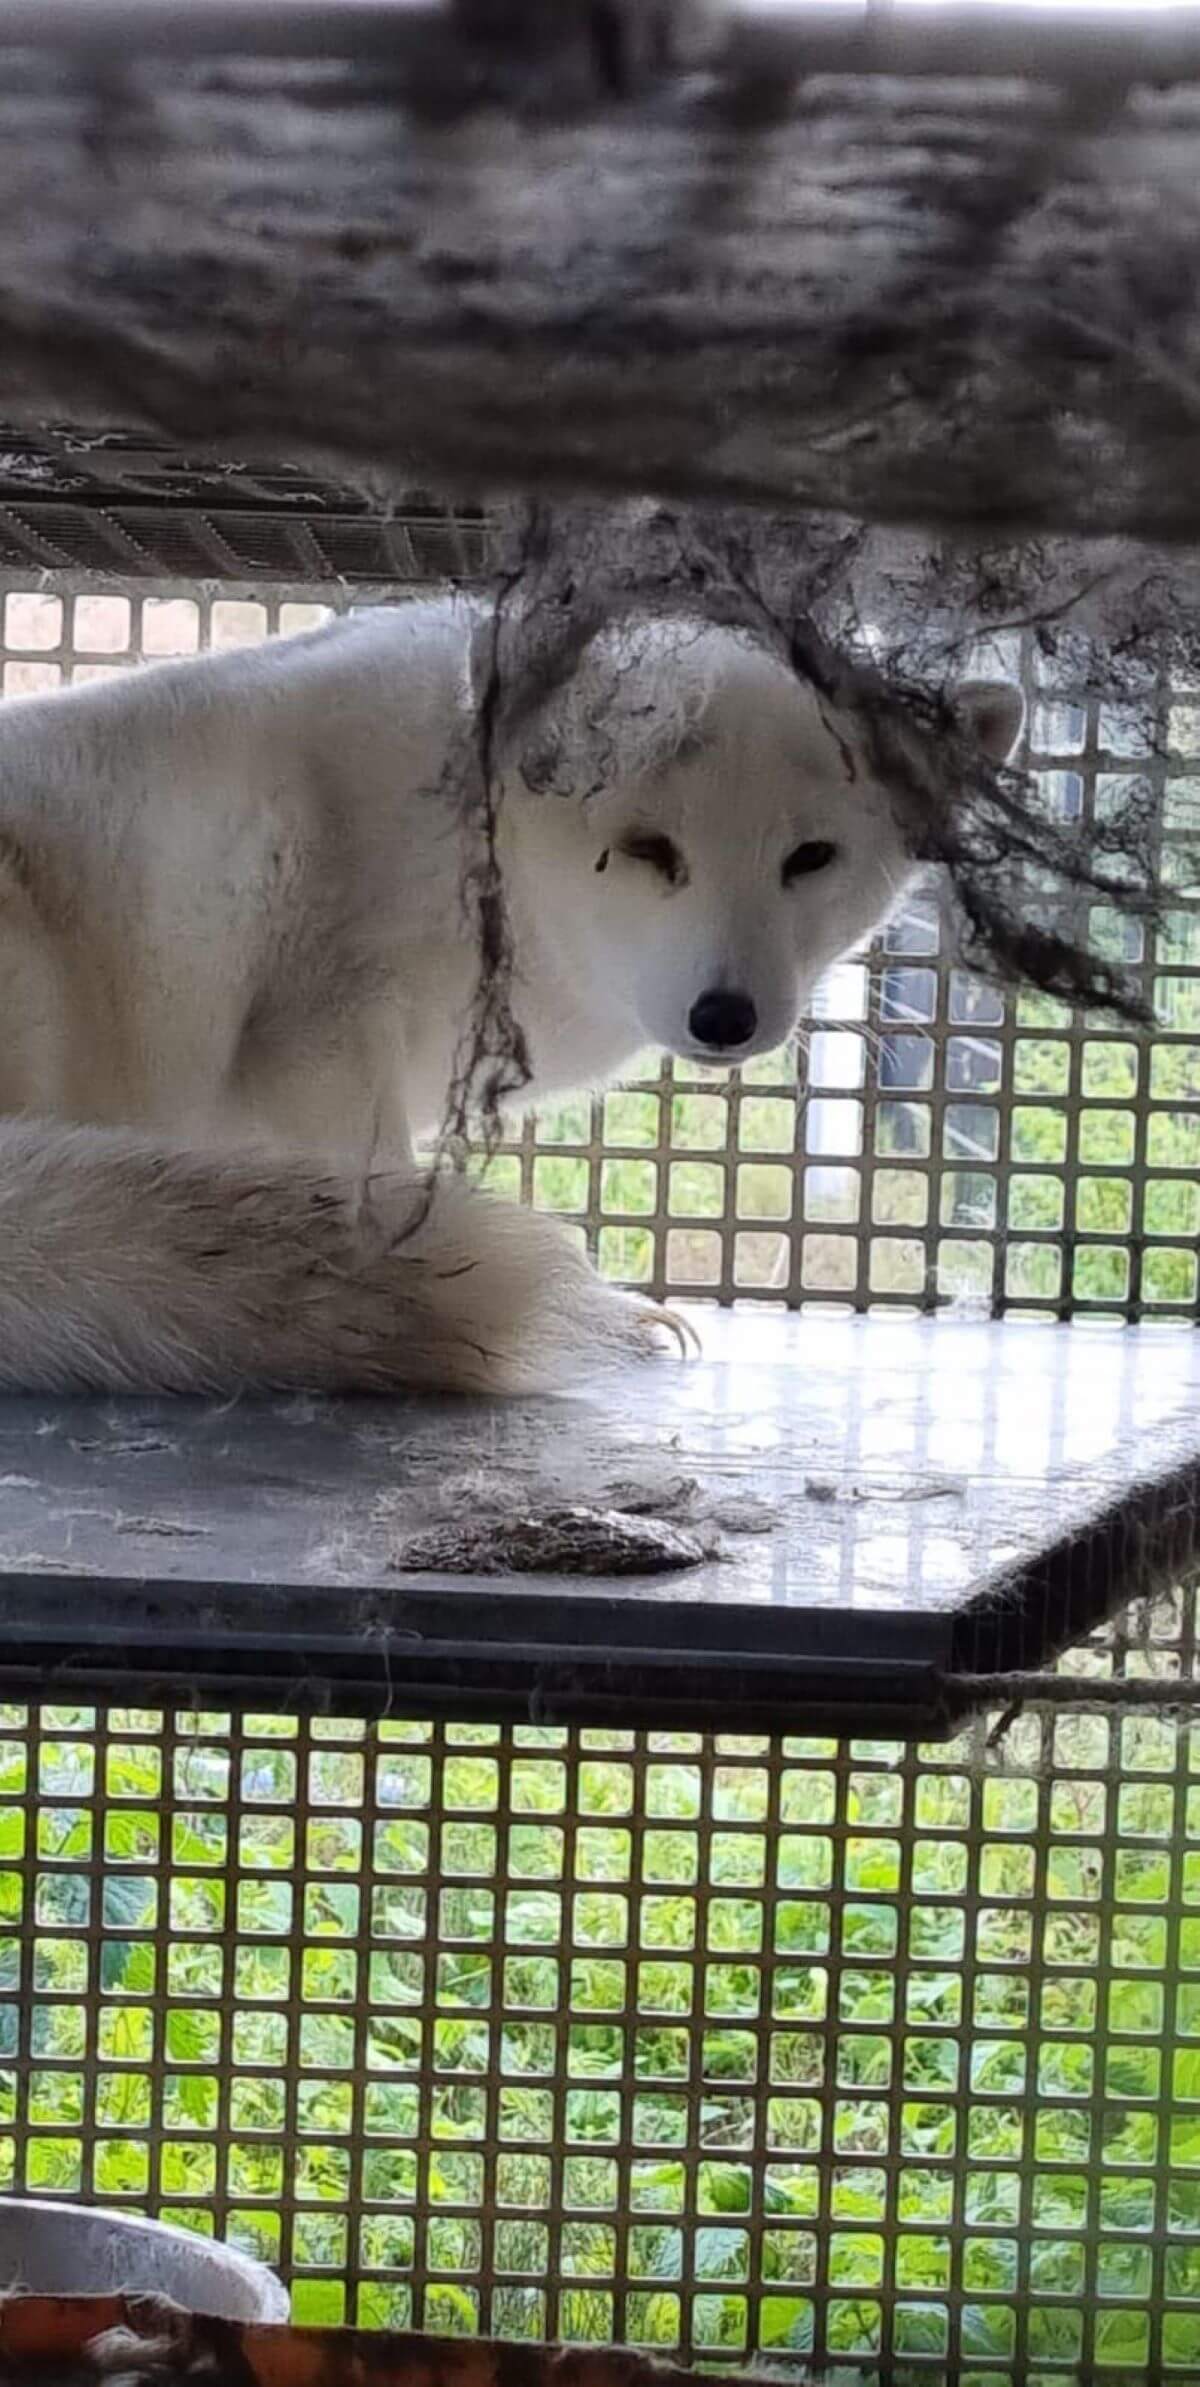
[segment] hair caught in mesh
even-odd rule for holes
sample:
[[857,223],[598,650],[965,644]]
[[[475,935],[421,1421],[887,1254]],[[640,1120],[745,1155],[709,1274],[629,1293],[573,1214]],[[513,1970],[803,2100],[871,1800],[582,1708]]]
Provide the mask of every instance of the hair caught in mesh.
[[[443,1148],[481,1129],[486,1147],[500,1138],[503,1106],[530,1083],[531,1066],[514,993],[514,954],[495,839],[504,762],[542,706],[566,684],[598,631],[644,619],[729,627],[757,641],[856,725],[875,777],[892,798],[912,859],[942,871],[953,901],[960,958],[986,976],[1143,1023],[1149,1011],[1140,983],[1104,950],[1091,917],[1094,908],[1156,920],[1164,909],[1154,791],[1134,772],[1097,835],[1052,817],[1029,773],[992,763],[966,729],[954,701],[973,646],[1002,634],[1025,633],[1055,683],[1135,710],[1153,751],[1163,682],[1200,664],[1174,602],[1170,576],[1129,571],[1121,554],[1039,543],[967,553],[928,548],[825,516],[782,520],[744,513],[538,504],[511,513],[505,524],[501,568],[476,632],[473,660],[475,742],[464,784],[473,855],[465,891],[479,947],[480,973],[447,1104]],[[545,801],[557,800],[547,771]]]

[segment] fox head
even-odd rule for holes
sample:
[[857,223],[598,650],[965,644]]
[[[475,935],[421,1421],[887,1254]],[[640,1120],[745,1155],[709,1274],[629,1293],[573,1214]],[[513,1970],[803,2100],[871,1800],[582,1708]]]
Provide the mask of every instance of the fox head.
[[[776,1048],[790,1036],[806,1011],[816,981],[833,961],[862,943],[905,895],[915,872],[900,794],[874,775],[857,716],[796,675],[784,659],[741,630],[662,618],[602,630],[587,644],[569,676],[525,719],[504,761],[502,843],[517,861],[521,885],[539,887],[538,933],[552,939],[588,1000],[611,1008],[614,1028],[627,1026],[630,1052],[651,1044],[692,1059],[733,1063]],[[1022,727],[1023,698],[1009,682],[976,682],[957,690],[957,721],[996,762],[1008,759]]]

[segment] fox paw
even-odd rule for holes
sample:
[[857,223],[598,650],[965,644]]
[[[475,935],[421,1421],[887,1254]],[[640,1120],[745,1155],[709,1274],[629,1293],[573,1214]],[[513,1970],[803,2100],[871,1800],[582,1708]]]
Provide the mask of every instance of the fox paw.
[[625,1296],[628,1321],[634,1335],[636,1347],[648,1354],[655,1354],[662,1349],[657,1337],[666,1334],[675,1342],[678,1357],[685,1359],[700,1357],[703,1348],[700,1336],[690,1320],[647,1297],[631,1294]]

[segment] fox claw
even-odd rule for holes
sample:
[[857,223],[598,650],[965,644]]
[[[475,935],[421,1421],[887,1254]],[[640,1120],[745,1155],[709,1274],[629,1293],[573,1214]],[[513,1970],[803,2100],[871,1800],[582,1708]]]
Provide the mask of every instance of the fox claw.
[[648,1337],[655,1332],[665,1332],[674,1339],[679,1356],[684,1360],[701,1357],[703,1347],[700,1335],[690,1320],[667,1308],[665,1304],[635,1295],[637,1327]]

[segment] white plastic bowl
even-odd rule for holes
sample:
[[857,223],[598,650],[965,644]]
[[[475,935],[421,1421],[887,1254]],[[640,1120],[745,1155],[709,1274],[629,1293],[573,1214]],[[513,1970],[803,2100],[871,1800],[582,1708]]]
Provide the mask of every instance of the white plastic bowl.
[[0,2197],[0,2276],[9,2291],[51,2295],[164,2294],[191,2311],[241,2322],[285,2322],[290,2308],[286,2290],[266,2266],[236,2250],[181,2229],[136,2216],[43,2200]]

